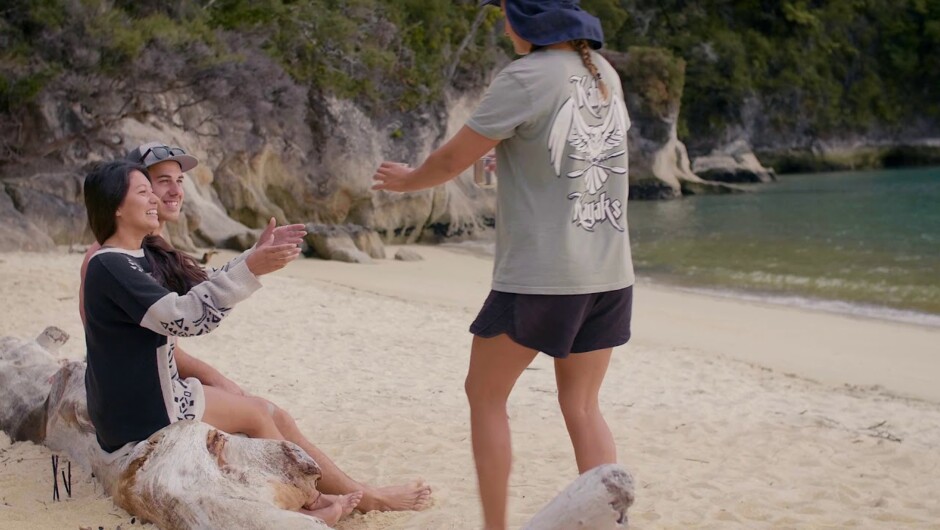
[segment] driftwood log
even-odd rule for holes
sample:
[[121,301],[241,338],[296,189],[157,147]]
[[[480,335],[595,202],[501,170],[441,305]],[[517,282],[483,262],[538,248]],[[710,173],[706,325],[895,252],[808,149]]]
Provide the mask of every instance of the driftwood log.
[[[54,354],[68,339],[67,333],[50,326],[33,342],[10,337],[0,338],[0,428],[15,441],[29,441],[43,445],[94,474],[118,507],[165,530],[277,528],[281,530],[330,528],[320,520],[295,512],[309,498],[321,474],[318,465],[294,443],[232,436],[201,422],[183,421],[168,426],[127,452],[108,454],[99,448],[87,411],[84,385],[85,363],[59,361]],[[605,465],[581,475],[533,518],[523,530],[613,530],[627,528],[627,509],[635,502],[632,476],[619,465]]]
[[179,422],[159,431],[129,452],[110,455],[100,449],[87,413],[84,384],[85,364],[78,362],[60,363],[53,354],[69,337],[57,328],[48,328],[34,341],[24,341],[11,337],[0,338],[0,427],[15,441],[29,441],[44,445],[93,473],[116,504],[128,512],[165,530],[188,529],[250,529],[264,528],[316,530],[330,528],[320,520],[295,512],[311,495],[320,475],[318,465],[296,445],[288,442],[234,437],[199,422]]
[[632,477],[623,467],[613,464],[600,466],[581,475],[532,518],[522,530],[606,530],[625,529],[628,525],[627,511],[634,501],[634,486]]

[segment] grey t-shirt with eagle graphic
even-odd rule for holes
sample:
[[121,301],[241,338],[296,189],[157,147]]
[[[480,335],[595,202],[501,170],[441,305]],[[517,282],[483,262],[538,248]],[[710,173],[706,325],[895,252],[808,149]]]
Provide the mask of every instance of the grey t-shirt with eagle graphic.
[[619,77],[609,63],[596,52],[591,56],[611,94],[606,101],[577,53],[563,50],[540,50],[514,61],[497,75],[467,126],[487,138],[502,140],[497,148],[497,231],[493,290],[513,293],[565,295],[612,291],[630,286],[635,282],[627,226],[628,167],[627,134],[630,124]]

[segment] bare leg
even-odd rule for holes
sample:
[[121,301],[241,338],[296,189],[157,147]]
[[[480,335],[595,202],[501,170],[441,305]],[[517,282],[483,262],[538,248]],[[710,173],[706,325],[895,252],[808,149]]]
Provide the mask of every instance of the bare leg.
[[311,505],[299,510],[304,514],[319,518],[324,521],[327,525],[332,526],[336,524],[341,518],[350,515],[362,498],[362,492],[356,492],[346,495],[320,495]]
[[411,484],[383,487],[374,487],[354,480],[341,470],[329,457],[313,444],[302,434],[293,418],[285,411],[277,407],[272,402],[274,422],[284,438],[298,445],[316,461],[321,469],[322,476],[317,488],[325,493],[341,494],[360,491],[364,494],[357,507],[360,511],[365,512],[376,510],[383,511],[422,510],[429,505],[431,490],[429,486],[420,481]]
[[285,439],[277,427],[274,420],[269,411],[267,403],[257,398],[236,395],[210,386],[203,386],[204,393],[206,400],[206,406],[203,421],[223,431],[230,433],[242,433],[251,437],[278,440]]
[[505,530],[507,523],[508,484],[512,461],[510,429],[506,407],[508,398],[519,376],[537,355],[536,351],[517,344],[504,334],[493,338],[473,337],[470,365],[465,385],[471,411],[471,435],[486,530]]
[[573,446],[579,471],[583,473],[600,465],[608,463],[616,463],[617,456],[613,436],[599,408],[598,395],[610,361],[612,349],[606,349],[593,352],[574,354],[564,359],[555,359],[555,368],[559,402]]

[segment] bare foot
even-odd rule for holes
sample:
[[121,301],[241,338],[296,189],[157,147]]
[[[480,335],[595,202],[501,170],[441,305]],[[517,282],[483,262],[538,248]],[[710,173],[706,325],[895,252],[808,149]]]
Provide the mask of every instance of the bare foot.
[[349,515],[361,501],[363,494],[360,490],[346,495],[332,495],[324,494],[320,495],[312,502],[301,509],[301,513],[321,519],[329,526],[335,525],[341,518]]
[[378,511],[420,511],[430,506],[431,492],[431,487],[422,481],[418,481],[412,484],[368,489],[357,507],[361,512]]

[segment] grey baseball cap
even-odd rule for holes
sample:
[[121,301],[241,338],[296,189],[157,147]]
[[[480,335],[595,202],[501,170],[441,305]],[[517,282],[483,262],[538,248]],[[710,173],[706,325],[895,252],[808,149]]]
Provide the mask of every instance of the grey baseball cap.
[[168,146],[161,142],[149,142],[139,146],[128,152],[126,159],[133,162],[142,164],[148,168],[158,163],[166,161],[175,161],[180,165],[182,172],[186,172],[196,167],[199,162],[197,158],[186,153],[182,148],[173,146]]

